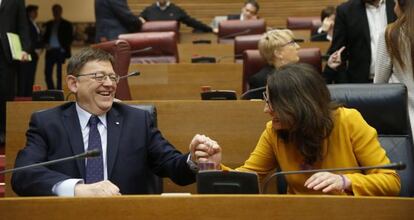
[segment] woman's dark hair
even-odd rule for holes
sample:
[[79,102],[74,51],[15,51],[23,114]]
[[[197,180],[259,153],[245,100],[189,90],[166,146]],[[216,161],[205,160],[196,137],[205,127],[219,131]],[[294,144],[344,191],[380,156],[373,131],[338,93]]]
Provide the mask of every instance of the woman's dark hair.
[[296,146],[299,151],[304,158],[305,163],[311,165],[317,161],[322,159],[322,145],[325,138],[329,136],[334,126],[332,115],[332,111],[340,106],[332,103],[330,93],[322,77],[312,66],[305,64],[289,64],[282,67],[268,77],[267,82],[270,102],[281,124],[287,128],[276,131],[278,136],[287,143],[291,143]]
[[[387,27],[385,37],[388,51],[392,59],[393,60],[397,61],[400,66],[404,69],[407,64],[405,64],[402,58],[406,52],[407,48],[411,48],[411,64],[414,70],[414,5],[412,0],[396,0],[401,10],[401,14],[399,18],[395,22],[391,24]],[[402,45],[408,45],[402,43],[408,43],[411,47],[399,46]]]

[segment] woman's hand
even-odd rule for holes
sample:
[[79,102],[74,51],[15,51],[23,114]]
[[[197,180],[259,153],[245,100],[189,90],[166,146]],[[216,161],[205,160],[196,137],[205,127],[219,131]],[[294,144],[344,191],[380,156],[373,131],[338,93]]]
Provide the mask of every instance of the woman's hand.
[[341,175],[335,174],[328,172],[318,172],[320,173],[316,173],[306,180],[304,186],[308,188],[309,189],[318,190],[322,190],[322,192],[326,193],[334,191],[338,192],[342,192],[346,190],[351,190],[351,182],[345,175]]

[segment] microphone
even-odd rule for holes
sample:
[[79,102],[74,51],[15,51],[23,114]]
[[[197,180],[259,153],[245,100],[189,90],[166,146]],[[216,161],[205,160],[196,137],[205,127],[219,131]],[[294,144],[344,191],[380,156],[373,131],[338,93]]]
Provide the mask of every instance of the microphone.
[[140,49],[130,51],[131,54],[137,54],[152,50],[153,49],[150,45],[149,47],[147,47]]
[[402,162],[397,162],[399,163],[393,163],[382,165],[369,166],[359,167],[339,168],[318,169],[304,170],[290,171],[286,171],[276,172],[269,176],[264,180],[263,190],[263,194],[267,192],[267,188],[270,181],[271,180],[276,177],[280,175],[302,174],[312,173],[323,172],[333,172],[348,171],[357,170],[364,171],[362,170],[381,169],[404,170],[406,168],[406,164]]
[[126,75],[119,77],[120,80],[126,78],[133,76],[139,76],[140,74],[140,72],[138,71],[134,71],[130,73],[129,73]]
[[237,54],[235,55],[228,55],[216,57],[212,56],[195,56],[191,58],[191,63],[220,63],[223,59],[232,58],[239,58],[243,56],[242,54]]
[[216,62],[219,63],[224,59],[230,58],[234,58],[235,59],[243,57],[243,54],[237,54],[233,55],[229,55],[223,56],[218,57]]
[[24,170],[41,166],[47,166],[49,165],[63,162],[78,159],[82,159],[86,158],[97,157],[101,155],[101,151],[96,149],[94,150],[86,151],[86,152],[72,156],[67,157],[59,159],[43,162],[15,168],[0,171],[0,174]]
[[250,31],[251,33],[251,29],[246,29],[246,30],[234,33],[229,34],[221,37],[222,39],[226,39],[233,38],[237,36],[248,34]]

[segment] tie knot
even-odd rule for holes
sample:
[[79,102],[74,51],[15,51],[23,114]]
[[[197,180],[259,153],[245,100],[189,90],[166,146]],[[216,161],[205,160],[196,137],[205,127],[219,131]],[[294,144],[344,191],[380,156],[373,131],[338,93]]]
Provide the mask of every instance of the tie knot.
[[92,115],[89,120],[89,125],[92,126],[96,126],[100,121],[100,120],[97,116],[93,115]]

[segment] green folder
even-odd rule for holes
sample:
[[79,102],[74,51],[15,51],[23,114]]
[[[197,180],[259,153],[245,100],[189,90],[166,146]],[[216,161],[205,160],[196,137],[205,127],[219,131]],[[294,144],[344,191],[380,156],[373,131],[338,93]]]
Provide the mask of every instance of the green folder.
[[[12,56],[13,60],[20,60],[21,62],[22,56],[22,48],[20,39],[19,35],[18,35],[14,33],[8,32],[7,35],[8,40]],[[32,60],[30,54],[28,57],[29,62],[30,61]]]

